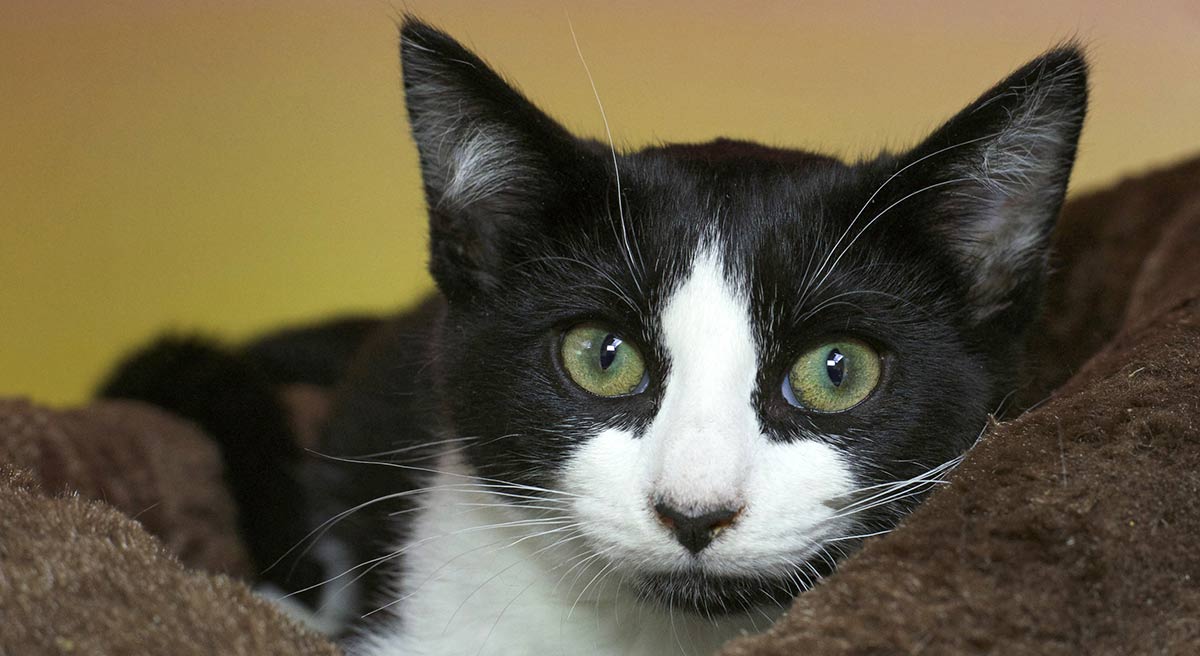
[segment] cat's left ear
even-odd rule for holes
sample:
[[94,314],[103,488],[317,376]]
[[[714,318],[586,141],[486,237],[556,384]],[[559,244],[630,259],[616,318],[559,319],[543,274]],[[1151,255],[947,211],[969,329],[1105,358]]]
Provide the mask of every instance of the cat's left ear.
[[564,190],[582,187],[575,178],[587,177],[589,160],[576,141],[564,128],[547,116],[469,50],[444,33],[409,16],[401,28],[401,55],[405,96],[413,136],[418,148],[430,221],[430,271],[444,293],[453,300],[487,292],[524,241],[539,233],[554,200]]
[[1035,308],[1046,273],[1050,236],[1067,188],[1087,105],[1087,65],[1079,48],[1072,45],[1053,50],[1024,66],[959,113],[900,161],[909,171],[898,174],[921,185],[904,191],[923,197],[921,222],[932,229],[937,239],[947,245],[965,278],[969,296],[971,320],[978,323],[995,320],[1015,326],[1024,325]]

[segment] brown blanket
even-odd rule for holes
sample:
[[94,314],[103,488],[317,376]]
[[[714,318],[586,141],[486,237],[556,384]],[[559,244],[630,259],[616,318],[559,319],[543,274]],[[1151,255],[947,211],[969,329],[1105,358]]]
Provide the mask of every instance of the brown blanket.
[[234,507],[222,481],[221,462],[214,445],[192,426],[146,405],[111,402],[65,412],[50,411],[17,401],[0,401],[0,656],[48,654],[209,655],[223,654],[336,655],[336,648],[281,616],[271,604],[254,596],[245,585],[219,572],[249,574],[247,556],[237,539]]
[[[839,573],[803,597],[769,633],[733,641],[725,654],[1038,653],[1200,653],[1200,377],[1200,159],[1076,199],[1065,210],[1057,240],[1058,260],[1043,319],[1030,344],[1030,384],[1017,395],[1020,407],[1036,407],[991,431],[940,491],[893,533],[870,541]],[[61,413],[10,400],[0,403],[0,654],[334,654],[333,646],[287,620],[231,576],[247,574],[246,555],[236,539],[236,520],[213,446],[193,427],[145,406],[107,403]]]

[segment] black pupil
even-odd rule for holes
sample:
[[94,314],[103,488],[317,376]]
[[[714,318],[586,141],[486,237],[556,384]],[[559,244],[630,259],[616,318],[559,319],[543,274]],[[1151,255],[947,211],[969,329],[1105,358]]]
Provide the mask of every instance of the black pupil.
[[616,357],[617,351],[622,342],[621,338],[613,334],[607,334],[601,344],[600,363],[601,369],[606,371],[613,363]]
[[834,386],[840,386],[844,380],[846,363],[844,355],[838,349],[834,349],[829,352],[825,365],[828,377]]

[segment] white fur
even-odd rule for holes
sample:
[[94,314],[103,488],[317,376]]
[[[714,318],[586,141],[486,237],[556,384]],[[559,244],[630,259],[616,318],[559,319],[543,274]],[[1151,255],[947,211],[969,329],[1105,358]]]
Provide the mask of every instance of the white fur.
[[[492,527],[529,518],[527,514],[503,507],[504,497],[465,491],[456,473],[469,474],[469,469],[448,458],[438,468],[451,473],[436,476],[431,484],[442,488],[431,493],[406,546],[404,573],[394,595],[401,601],[385,611],[394,615],[385,625],[351,643],[349,654],[374,656],[497,655],[531,654],[536,656],[591,654],[603,656],[680,653],[710,654],[732,635],[755,628],[748,618],[726,620],[714,625],[705,620],[636,603],[628,589],[621,590],[615,577],[596,577],[603,565],[575,567],[581,550],[570,543],[544,550],[567,532],[531,538],[529,536],[555,527]],[[501,506],[479,506],[483,502]]]
[[453,85],[440,81],[434,71],[428,71],[420,83],[414,83],[407,92],[408,102],[419,108],[429,103],[442,107],[443,111],[427,109],[414,115],[412,126],[414,137],[422,152],[425,181],[435,193],[435,205],[462,209],[500,193],[535,182],[532,160],[536,157],[532,151],[521,147],[518,137],[501,123],[479,119],[470,111],[471,100],[463,97]]
[[444,188],[442,201],[461,207],[466,207],[479,200],[492,196],[507,187],[529,177],[520,161],[518,148],[516,140],[507,136],[501,127],[487,126],[475,130],[473,135],[455,148],[450,158],[448,181]]
[[728,284],[720,261],[711,249],[704,249],[695,260],[690,277],[667,304],[661,318],[664,344],[672,362],[662,406],[646,437],[648,449],[642,460],[654,489],[649,491],[679,509],[696,512],[724,508],[740,508],[745,502],[742,489],[755,452],[760,445],[758,420],[751,402],[757,371],[757,355],[746,296]]
[[[602,431],[579,448],[567,463],[560,494],[544,513],[516,508],[501,498],[461,485],[472,472],[453,458],[447,458],[407,543],[404,569],[394,593],[394,616],[384,628],[362,638],[352,653],[376,656],[474,654],[708,654],[739,633],[764,625],[765,610],[710,620],[637,600],[627,583],[631,576],[700,565],[713,573],[734,575],[787,574],[818,551],[822,540],[845,533],[845,520],[835,519],[835,500],[849,492],[854,481],[838,450],[810,439],[781,444],[764,437],[751,401],[757,372],[757,351],[745,292],[730,282],[714,247],[700,251],[687,278],[667,303],[660,320],[670,364],[661,410],[641,437],[616,429]],[[654,516],[656,498],[693,511],[732,506],[746,508],[738,520],[697,557],[690,554]]]

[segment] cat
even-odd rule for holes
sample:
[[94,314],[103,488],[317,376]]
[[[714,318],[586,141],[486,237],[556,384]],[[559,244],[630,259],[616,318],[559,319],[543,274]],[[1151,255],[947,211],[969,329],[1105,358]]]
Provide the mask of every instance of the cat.
[[[1067,43],[1031,61],[970,104],[911,150],[846,163],[829,156],[730,140],[653,146],[631,152],[572,135],[453,38],[411,16],[401,26],[402,79],[428,207],[431,271],[440,293],[411,312],[353,335],[354,363],[321,364],[322,378],[343,381],[316,460],[298,475],[306,489],[305,512],[329,582],[299,588],[326,591],[323,612],[352,596],[334,622],[350,620],[345,642],[351,655],[711,653],[732,636],[765,628],[793,597],[811,588],[866,538],[887,532],[964,456],[1021,378],[1022,344],[1039,309],[1053,227],[1067,187],[1087,106],[1087,65],[1078,45]],[[142,396],[162,372],[129,382],[128,365],[105,387],[108,395]],[[242,353],[260,369],[273,358],[261,344]],[[280,359],[308,351],[284,346]]]

